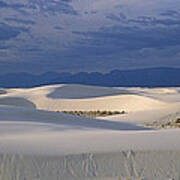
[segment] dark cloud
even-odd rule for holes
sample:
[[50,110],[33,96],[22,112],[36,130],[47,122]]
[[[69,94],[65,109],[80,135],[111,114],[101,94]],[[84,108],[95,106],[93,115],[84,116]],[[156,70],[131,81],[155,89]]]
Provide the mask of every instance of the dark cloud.
[[106,15],[106,18],[117,22],[129,24],[135,24],[145,26],[150,25],[148,26],[162,25],[167,26],[176,25],[180,25],[180,12],[176,11],[172,11],[168,10],[170,11],[161,12],[159,17],[151,16],[139,16],[136,18],[132,18],[128,19],[126,15],[123,13],[119,13],[117,14],[113,13]]
[[16,9],[23,8],[26,6],[24,4],[20,3],[7,3],[3,1],[0,1],[0,8],[9,8]]
[[2,23],[0,23],[0,41],[9,40],[12,38],[13,38],[17,37],[20,33],[24,32],[28,32],[30,31],[26,28],[22,27],[16,27],[12,26]]
[[8,4],[4,2],[0,1],[0,8],[7,8],[8,6]]
[[15,22],[19,24],[32,25],[36,24],[35,23],[35,21],[22,19],[16,18],[6,18],[3,20],[10,22]]
[[3,1],[0,1],[0,9],[11,9],[25,16],[29,15],[29,12],[26,11],[27,6],[25,4],[21,3],[14,3],[16,2],[11,3],[7,3]]
[[41,0],[31,0],[30,2],[23,4],[25,3],[7,3],[3,1],[0,1],[0,8],[9,8],[19,12],[25,15],[30,14],[25,10],[31,9],[35,11],[39,11],[43,13],[49,13],[55,15],[57,13],[61,13],[74,15],[78,15],[78,12],[74,10],[74,9],[69,3],[72,1],[70,0],[61,0],[57,1]]
[[62,30],[65,29],[59,26],[55,26],[54,29],[58,30]]
[[[166,0],[163,4],[155,1],[150,2],[152,8],[148,8],[147,4],[136,5],[136,0],[132,1],[111,1],[111,5],[108,0],[98,1],[93,0],[91,1],[59,0],[0,0],[0,8],[1,12],[0,21],[0,73],[4,67],[5,70],[14,68],[18,71],[22,70],[35,72],[52,70],[65,71],[95,70],[99,71],[107,69],[107,70],[118,67],[125,68],[132,66],[134,67],[150,65],[156,66],[156,64],[166,63],[166,65],[180,65],[179,59],[180,55],[180,12],[177,10],[180,3],[176,0],[177,8],[170,7]],[[137,0],[138,3],[144,0]]]
[[166,16],[173,17],[179,17],[180,16],[180,12],[178,11],[172,10],[168,10],[159,14],[162,16]]
[[55,13],[60,13],[74,15],[78,15],[78,12],[75,10],[74,9],[70,4],[71,0],[61,0],[57,1],[41,0],[31,0],[28,5],[30,7],[34,9],[35,11],[37,8],[38,7],[39,8],[41,12],[49,13],[53,15],[57,14]]
[[[113,52],[116,50],[117,52],[122,50],[133,51],[138,50],[144,48],[162,48],[170,46],[175,46],[180,45],[180,26],[175,28],[169,29],[160,27],[156,28],[140,28],[134,27],[116,26],[112,27],[114,28],[105,29],[100,31],[92,32],[72,32],[74,33],[83,36],[82,41],[83,42],[79,42],[78,46],[89,48],[100,49],[102,46],[104,49],[108,49]],[[108,51],[104,50],[104,54]]]
[[120,13],[117,15],[111,13],[111,14],[106,15],[106,19],[107,18],[114,21],[122,22],[126,20],[128,18],[124,15],[126,14]]
[[32,53],[30,52],[34,53],[39,52],[43,52],[43,50],[37,47],[33,47],[35,48],[32,47],[30,48],[22,48],[21,51],[24,52],[28,52]]
[[129,19],[128,22],[130,23],[134,23],[144,25],[162,25],[167,26],[176,25],[180,25],[180,19],[171,19],[169,18],[163,19],[152,17],[144,16],[140,16],[136,19]]
[[9,48],[9,46],[7,46],[4,44],[0,44],[0,50],[5,50]]

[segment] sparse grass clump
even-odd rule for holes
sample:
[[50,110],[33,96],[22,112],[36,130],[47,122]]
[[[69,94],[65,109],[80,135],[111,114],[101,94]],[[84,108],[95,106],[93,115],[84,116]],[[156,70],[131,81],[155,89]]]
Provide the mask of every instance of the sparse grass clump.
[[180,118],[177,118],[175,121],[175,123],[180,125]]
[[167,128],[180,128],[180,118],[178,118],[174,120],[164,121],[155,121],[151,123],[143,123],[142,125],[146,127],[159,128],[164,128],[162,129]]
[[125,111],[104,111],[106,110],[102,111],[99,110],[95,111],[56,111],[58,112],[62,112],[62,113],[74,115],[87,117],[92,118],[99,117],[103,117],[115,115],[125,114]]

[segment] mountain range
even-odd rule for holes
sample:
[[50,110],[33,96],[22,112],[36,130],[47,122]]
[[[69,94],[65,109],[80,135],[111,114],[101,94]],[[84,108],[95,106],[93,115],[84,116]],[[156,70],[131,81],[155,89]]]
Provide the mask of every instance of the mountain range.
[[136,69],[130,70],[114,70],[108,73],[90,72],[92,73],[85,72],[81,72],[73,74],[65,72],[61,73],[53,72],[49,72],[37,75],[23,72],[16,73],[12,73],[4,74],[0,75],[0,88],[28,88],[43,85],[47,85],[64,83],[65,84],[75,84],[94,85],[101,86],[116,87],[118,86],[133,87],[137,86],[142,87],[167,87],[180,86],[180,68],[171,68],[159,67],[157,68]]

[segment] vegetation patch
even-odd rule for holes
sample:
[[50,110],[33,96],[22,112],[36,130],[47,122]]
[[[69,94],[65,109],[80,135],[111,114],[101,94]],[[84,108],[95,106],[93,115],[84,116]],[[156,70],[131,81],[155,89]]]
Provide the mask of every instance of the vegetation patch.
[[155,121],[151,123],[146,123],[140,124],[146,127],[159,128],[180,128],[180,118],[178,118],[174,120],[170,120],[165,122],[158,121]]
[[0,94],[6,94],[6,91],[1,89],[0,90]]
[[99,117],[103,117],[115,115],[125,114],[125,111],[102,111],[96,110],[98,111],[58,111],[56,112],[61,112],[67,114],[75,115],[80,116],[91,118]]

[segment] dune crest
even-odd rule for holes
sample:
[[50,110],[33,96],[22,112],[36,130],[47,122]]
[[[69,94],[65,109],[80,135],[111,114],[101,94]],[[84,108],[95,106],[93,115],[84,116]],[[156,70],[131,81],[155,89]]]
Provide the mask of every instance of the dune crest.
[[[55,85],[53,86],[49,86],[27,89],[20,89],[12,91],[8,96],[15,97],[24,98],[33,103],[38,109],[54,111],[75,110],[82,110],[86,111],[95,110],[123,110],[129,112],[163,108],[169,105],[168,103],[148,97],[140,95],[129,90],[120,90],[113,88],[96,87],[76,85]],[[88,96],[89,93],[89,98]]]

